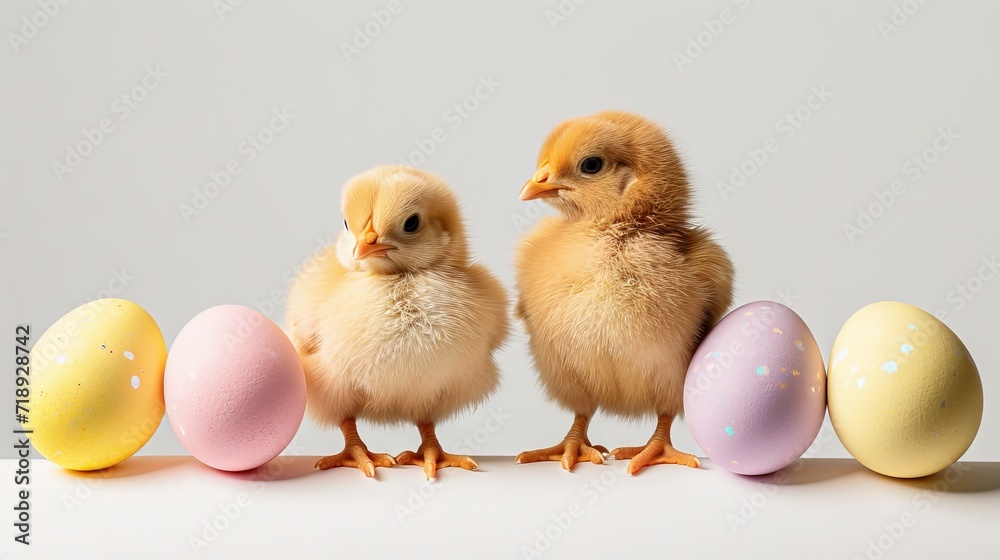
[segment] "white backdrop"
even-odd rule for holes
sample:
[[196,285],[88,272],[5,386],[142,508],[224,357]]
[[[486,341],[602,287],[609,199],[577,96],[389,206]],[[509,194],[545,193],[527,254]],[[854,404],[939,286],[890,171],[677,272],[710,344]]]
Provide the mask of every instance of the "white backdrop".
[[[511,285],[513,247],[542,211],[516,197],[550,128],[563,119],[612,107],[639,112],[666,125],[687,162],[698,196],[698,214],[716,230],[738,266],[737,303],[776,298],[790,304],[812,328],[826,359],[840,325],[861,305],[885,299],[902,300],[940,314],[970,348],[983,376],[986,401],[983,429],[965,459],[1000,461],[999,281],[991,267],[1000,248],[996,154],[1000,147],[1000,47],[995,30],[1000,4],[984,2],[918,4],[915,0],[813,3],[733,1],[653,3],[555,0],[493,3],[366,0],[362,2],[105,2],[94,4],[44,1],[0,4],[0,109],[0,254],[4,329],[30,322],[38,335],[61,315],[87,300],[111,294],[138,302],[156,318],[169,345],[186,321],[207,307],[228,302],[254,306],[281,324],[283,295],[296,268],[321,242],[340,232],[339,191],[345,179],[376,164],[408,161],[445,177],[461,198],[475,253]],[[520,329],[502,351],[503,388],[482,409],[441,426],[441,442],[453,449],[481,455],[508,454],[555,443],[569,427],[570,414],[544,402]],[[609,447],[645,443],[654,420],[630,424],[599,415],[592,426],[592,439]],[[319,455],[340,450],[340,434],[319,428],[307,418],[295,442],[294,452]],[[418,444],[416,430],[361,427],[372,450],[395,453]],[[165,420],[142,454],[183,454]],[[826,425],[818,456],[847,456]],[[683,422],[673,430],[678,449],[697,450]]]

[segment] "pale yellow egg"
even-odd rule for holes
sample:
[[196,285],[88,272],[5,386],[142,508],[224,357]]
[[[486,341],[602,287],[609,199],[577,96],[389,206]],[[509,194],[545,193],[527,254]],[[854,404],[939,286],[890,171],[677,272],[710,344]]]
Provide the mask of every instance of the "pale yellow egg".
[[966,347],[946,325],[930,314],[914,306],[896,302],[880,302],[864,307],[849,318],[836,338],[828,371],[828,408],[833,426],[847,450],[866,467],[885,475],[903,478],[921,477],[938,472],[958,460],[972,444],[981,422],[983,407],[982,384],[978,370]]
[[60,318],[36,341],[30,353],[30,390],[28,420],[24,425],[34,448],[46,458],[64,467],[76,470],[93,470],[112,466],[130,457],[146,443],[158,427],[164,413],[163,376],[167,352],[163,337],[153,318],[140,306],[124,299],[101,299],[82,305]]

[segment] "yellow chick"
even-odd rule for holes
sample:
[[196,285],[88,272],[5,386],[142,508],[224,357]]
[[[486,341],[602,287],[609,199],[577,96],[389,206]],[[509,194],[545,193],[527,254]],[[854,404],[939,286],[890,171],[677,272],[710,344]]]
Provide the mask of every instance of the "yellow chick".
[[[444,453],[435,435],[435,424],[485,400],[498,385],[499,374],[493,356],[508,334],[508,298],[500,282],[484,267],[471,261],[457,202],[447,185],[434,175],[406,166],[382,166],[359,175],[347,182],[341,199],[346,228],[337,242],[308,259],[290,288],[286,304],[287,331],[302,360],[307,380],[307,411],[321,424],[339,426],[345,438],[344,451],[317,461],[317,468],[356,467],[372,478],[376,468],[397,464],[421,465],[430,480],[440,467],[478,468],[473,458]],[[422,440],[416,452],[406,451],[396,456],[369,452],[356,431],[357,418],[383,424],[414,423]]]
[[602,463],[608,451],[589,442],[587,431],[591,416],[599,409],[629,419],[655,413],[659,422],[646,446],[617,448],[610,453],[617,459],[631,459],[627,469],[630,475],[651,464],[700,465],[697,457],[674,449],[669,436],[673,418],[682,412],[684,379],[694,349],[731,304],[734,268],[727,255],[706,230],[692,224],[691,197],[686,172],[667,135],[654,123],[630,113],[608,111],[560,123],[550,134],[540,151],[537,171],[520,192],[521,200],[544,199],[562,214],[546,220],[521,240],[516,260],[519,300],[514,313],[524,321],[531,351],[543,385],[550,398],[577,415],[571,429],[560,445],[521,453],[515,462],[558,461],[569,471],[579,461]]

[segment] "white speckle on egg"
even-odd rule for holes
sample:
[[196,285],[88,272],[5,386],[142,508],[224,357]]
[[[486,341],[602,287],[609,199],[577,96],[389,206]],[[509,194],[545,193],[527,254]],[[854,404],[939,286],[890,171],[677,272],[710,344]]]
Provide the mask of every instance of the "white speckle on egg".
[[908,327],[911,330],[919,330],[917,326],[913,324],[909,324]]
[[124,354],[125,357],[131,361],[134,360],[134,354],[130,351],[125,351]]
[[61,355],[56,357],[56,363],[61,365],[66,363],[66,357],[67,356]]
[[138,389],[138,388],[140,384],[140,379],[137,375],[133,375],[131,379],[131,385],[133,389]]
[[898,365],[893,361],[889,361],[882,364],[882,369],[888,373],[891,374],[895,373],[898,369]]
[[865,386],[867,381],[865,377],[859,377],[857,381],[857,385],[858,389],[863,389]]
[[179,428],[182,436],[186,436],[186,432],[183,426],[184,425],[179,425]]
[[900,350],[902,352],[905,354],[908,354],[914,350],[913,346],[905,343],[901,345]]
[[848,349],[844,348],[834,357],[833,367],[836,367],[848,354]]

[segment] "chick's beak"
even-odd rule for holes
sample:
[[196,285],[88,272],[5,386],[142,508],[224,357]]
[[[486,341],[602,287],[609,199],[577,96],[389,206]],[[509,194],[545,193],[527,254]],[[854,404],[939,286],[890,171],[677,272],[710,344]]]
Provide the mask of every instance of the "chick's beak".
[[397,249],[393,246],[377,243],[378,235],[373,228],[372,219],[369,220],[365,228],[356,238],[356,245],[354,251],[354,259],[361,260],[371,257],[379,256],[384,257],[389,250]]
[[539,198],[553,197],[558,196],[558,191],[567,188],[563,186],[549,182],[550,174],[550,168],[546,159],[533,176],[522,188],[519,195],[522,202]]

